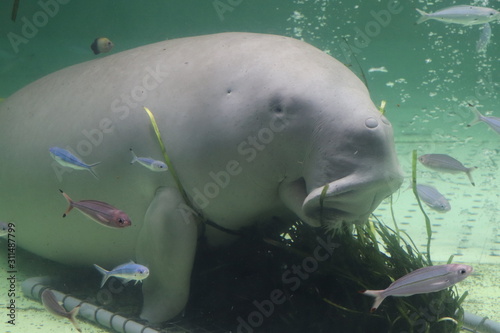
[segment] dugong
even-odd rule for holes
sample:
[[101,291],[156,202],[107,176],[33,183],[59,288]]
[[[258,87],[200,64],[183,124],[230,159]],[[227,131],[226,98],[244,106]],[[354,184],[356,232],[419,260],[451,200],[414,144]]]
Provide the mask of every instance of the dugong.
[[[396,157],[391,125],[373,104],[363,83],[343,64],[308,43],[282,36],[247,33],[223,33],[160,42],[68,67],[46,76],[20,90],[0,104],[0,136],[2,161],[0,167],[0,219],[15,224],[17,245],[43,257],[67,264],[112,267],[132,260],[149,268],[150,276],[144,280],[141,317],[153,323],[169,320],[182,311],[188,299],[190,278],[198,238],[202,233],[211,245],[221,245],[236,237],[202,222],[207,220],[234,232],[257,221],[272,221],[272,217],[297,218],[314,227],[323,225],[334,227],[342,222],[362,223],[383,199],[400,187],[403,177]],[[126,212],[133,225],[122,229],[105,228],[77,212],[62,218],[67,203],[58,190],[62,189],[75,200],[92,199],[106,202]],[[164,160],[159,143],[144,106],[154,115],[173,170],[158,174],[131,162],[130,148],[139,155]],[[63,147],[87,163],[101,162],[95,169],[98,179],[88,172],[64,168],[50,157],[49,147]],[[172,171],[176,173],[185,195],[176,184]]]

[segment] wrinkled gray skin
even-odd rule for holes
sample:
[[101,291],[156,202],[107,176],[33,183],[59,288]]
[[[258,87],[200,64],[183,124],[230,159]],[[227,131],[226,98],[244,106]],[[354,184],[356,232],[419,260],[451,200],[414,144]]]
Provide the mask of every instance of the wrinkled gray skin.
[[[323,205],[323,223],[333,225],[341,221],[362,222],[383,200],[400,186],[403,178],[395,154],[391,125],[373,104],[363,83],[340,62],[304,42],[280,36],[242,33],[227,33],[159,42],[63,69],[28,85],[0,104],[0,183],[0,219],[15,223],[18,245],[43,257],[67,264],[91,265],[95,263],[109,269],[132,259],[150,268],[150,275],[143,284],[144,302],[141,317],[153,322],[168,320],[184,309],[189,293],[189,283],[200,225],[176,188],[170,172],[155,173],[136,164],[131,165],[130,147],[140,156],[161,160],[162,156],[149,119],[142,107],[146,106],[154,113],[170,158],[188,195],[199,213],[222,226],[233,230],[276,216],[286,218],[297,216],[312,226],[320,226],[320,195],[324,185],[329,185]],[[68,205],[59,192],[59,187],[75,200],[91,199],[104,201],[125,211],[132,219],[132,226],[124,229],[112,229],[101,226],[74,210],[65,218],[61,217]],[[52,146],[68,148],[87,163],[103,162],[95,168],[99,181],[88,172],[61,168],[51,157],[48,150]],[[208,226],[205,233],[212,245],[222,244],[232,237]]]

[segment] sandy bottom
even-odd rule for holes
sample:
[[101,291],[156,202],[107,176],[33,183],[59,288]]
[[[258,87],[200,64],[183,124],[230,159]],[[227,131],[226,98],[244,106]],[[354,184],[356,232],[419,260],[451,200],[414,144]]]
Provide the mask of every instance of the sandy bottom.
[[[19,250],[17,260],[29,265],[26,275],[24,271],[16,273],[16,294],[14,298],[16,303],[16,326],[1,323],[7,333],[46,332],[77,332],[67,319],[54,316],[47,312],[41,303],[24,296],[21,291],[21,282],[35,272],[39,274],[43,273],[54,274],[61,266],[26,252]],[[500,291],[499,284],[500,268],[499,264],[479,263],[474,263],[474,273],[469,277],[457,285],[460,293],[468,291],[469,295],[463,305],[466,311],[482,316],[486,316],[492,320],[500,322],[500,314],[498,310],[498,299],[500,299]],[[77,318],[83,332],[92,333],[113,332],[94,324],[84,319]],[[2,290],[0,304],[3,318],[8,314],[6,308],[10,300]],[[2,281],[2,288],[9,288],[5,283],[8,275],[3,267],[0,273],[0,281]],[[5,255],[6,242],[0,239],[0,255]],[[436,265],[443,262],[435,262]]]
[[[25,296],[22,292],[21,287],[21,283],[27,278],[33,276],[52,274],[61,266],[21,250],[17,248],[16,259],[18,265],[27,267],[24,269],[19,269],[15,274],[16,279],[15,288],[15,297],[9,297],[7,291],[11,287],[5,282],[11,274],[6,272],[6,268],[3,262],[0,271],[0,288],[2,288],[0,295],[0,311],[2,331],[9,333],[16,333],[53,332],[64,333],[77,332],[73,325],[67,319],[55,316],[49,313],[41,303]],[[83,332],[90,333],[102,333],[111,331],[102,328],[87,321],[76,318]],[[10,299],[14,299],[16,308],[15,315],[15,325],[7,323],[5,319],[10,320],[12,319],[6,316],[10,313],[6,308],[12,300]],[[0,239],[0,257],[5,258],[6,254],[7,243],[4,239]],[[39,274],[32,275],[34,272]]]
[[469,293],[464,303],[464,309],[467,311],[480,316],[485,316],[494,321],[500,322],[500,312],[498,308],[500,296],[500,266],[497,264],[478,264],[474,266],[475,272],[469,277],[457,285],[460,293],[467,291]]

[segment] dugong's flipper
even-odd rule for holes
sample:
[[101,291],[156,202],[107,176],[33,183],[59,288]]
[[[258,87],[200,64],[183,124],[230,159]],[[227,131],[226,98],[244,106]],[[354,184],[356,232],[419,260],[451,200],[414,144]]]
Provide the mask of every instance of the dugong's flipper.
[[177,189],[168,187],[163,187],[158,189],[146,213],[143,227],[139,236],[136,251],[138,262],[148,267],[150,272],[149,277],[144,280],[143,289],[144,302],[142,310],[141,317],[153,323],[158,323],[170,319],[182,311],[187,301],[189,294],[190,279],[195,253],[197,241],[197,225],[195,216],[184,202],[181,195]]

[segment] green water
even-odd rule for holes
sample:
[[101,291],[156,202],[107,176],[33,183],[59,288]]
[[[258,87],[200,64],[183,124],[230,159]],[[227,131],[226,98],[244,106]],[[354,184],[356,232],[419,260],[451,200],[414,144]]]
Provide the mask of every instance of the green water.
[[[431,21],[416,25],[419,15],[414,8],[432,12],[441,8],[464,3],[457,1],[444,1],[437,3],[427,1],[321,0],[310,1],[290,0],[203,0],[125,1],[67,0],[50,9],[54,13],[43,16],[44,8],[36,1],[21,0],[16,23],[10,19],[13,1],[1,1],[0,9],[0,98],[4,98],[36,79],[67,66],[96,58],[88,47],[96,37],[108,37],[116,44],[111,54],[167,39],[230,31],[241,31],[278,34],[302,39],[329,53],[347,65],[360,77],[364,75],[375,105],[387,100],[386,113],[393,125],[399,157],[405,173],[410,174],[409,153],[416,148],[420,153],[446,153],[458,158],[467,165],[480,167],[474,174],[477,186],[472,189],[464,176],[437,175],[424,169],[418,171],[420,178],[437,186],[452,201],[453,210],[446,215],[430,212],[435,234],[435,257],[443,260],[453,253],[469,262],[498,264],[500,237],[497,215],[499,199],[498,192],[498,135],[482,123],[468,129],[467,125],[473,117],[466,103],[476,104],[481,111],[500,117],[498,106],[499,77],[498,64],[500,26],[496,23],[491,23],[493,35],[486,52],[478,52],[476,48],[481,26],[466,27]],[[395,201],[396,217],[406,231],[423,244],[424,225],[410,193],[401,191]],[[388,219],[388,208],[385,202],[377,214]],[[475,1],[470,4],[495,7],[497,2]],[[383,66],[388,72],[372,71]]]
[[[498,46],[495,40],[497,25],[492,23],[493,37],[486,54],[476,52],[476,42],[479,37],[479,26],[465,27],[432,21],[416,26],[415,22],[419,15],[413,8],[417,7],[431,11],[441,8],[445,5],[426,6],[426,1],[397,2],[387,1],[270,1],[263,0],[175,1],[110,2],[94,1],[77,2],[73,0],[58,6],[57,13],[45,20],[38,15],[42,8],[36,1],[20,1],[17,22],[10,21],[11,1],[3,1],[0,5],[2,15],[0,47],[0,96],[4,98],[33,80],[66,66],[95,58],[88,47],[97,36],[108,36],[115,44],[115,52],[167,39],[228,31],[246,31],[279,34],[300,38],[324,50],[346,63],[353,65],[353,70],[360,75],[360,67],[364,70],[373,99],[377,103],[383,99],[388,100],[388,109],[393,123],[410,121],[415,115],[404,111],[404,107],[422,109],[420,117],[431,117],[427,112],[435,108],[441,115],[458,114],[459,121],[466,116],[456,110],[466,97],[477,99],[489,109],[493,109],[496,101],[498,74],[494,68]],[[386,66],[388,73],[368,72],[368,68]],[[35,31],[24,28],[25,22],[36,23]],[[12,44],[13,34],[20,37],[22,42]],[[489,1],[477,1],[477,5],[487,5]],[[351,46],[353,53],[348,49],[344,37]],[[461,3],[447,1],[446,6]],[[354,53],[360,65],[353,63]],[[412,130],[421,133],[429,128]]]
[[[435,21],[418,25],[414,23],[419,16],[414,7],[433,11],[443,6],[426,6],[424,1],[394,3],[390,1],[274,1],[257,0],[183,1],[108,2],[94,1],[77,2],[73,0],[60,5],[56,14],[44,21],[37,14],[43,9],[36,1],[21,1],[16,23],[10,21],[11,1],[3,1],[0,8],[2,12],[0,50],[0,92],[4,98],[33,80],[63,67],[95,58],[89,50],[90,43],[98,36],[106,36],[114,41],[116,52],[166,39],[228,31],[246,31],[279,34],[300,38],[330,53],[345,63],[352,63],[352,56],[343,38],[351,45],[361,67],[365,72],[374,102],[387,99],[392,121],[406,121],[415,116],[397,111],[396,106],[432,109],[438,107],[441,114],[453,113],[466,96],[478,99],[490,110],[496,103],[498,74],[494,68],[498,46],[494,37],[485,54],[476,52],[476,42],[479,37],[479,26],[465,27],[440,23]],[[386,66],[388,73],[368,73],[368,68]],[[9,42],[9,32],[21,37],[23,41],[18,44]],[[23,28],[26,21],[39,24],[35,31]],[[359,66],[353,64],[355,72],[360,73]],[[477,1],[478,4],[487,5],[488,1]],[[492,24],[493,36],[497,27]],[[386,86],[391,82],[395,83],[393,87]],[[456,4],[449,0],[446,5]]]

